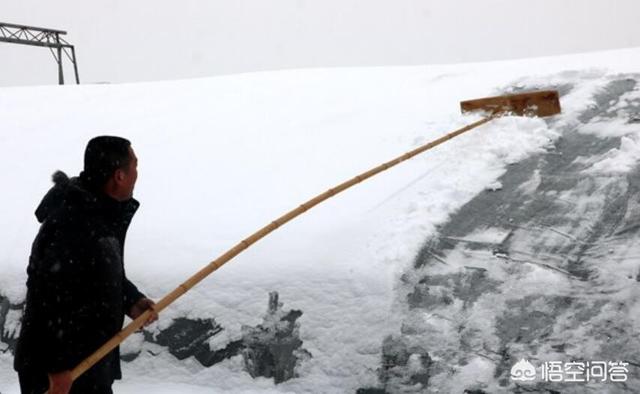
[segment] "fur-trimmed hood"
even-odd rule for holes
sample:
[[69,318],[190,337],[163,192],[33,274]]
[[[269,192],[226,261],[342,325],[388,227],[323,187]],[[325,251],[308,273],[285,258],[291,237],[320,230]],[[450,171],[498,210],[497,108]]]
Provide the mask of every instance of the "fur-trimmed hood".
[[89,211],[96,209],[109,209],[122,210],[128,213],[128,220],[131,218],[139,206],[139,202],[133,198],[124,202],[119,202],[101,193],[97,193],[91,192],[82,179],[82,172],[79,176],[70,178],[62,171],[58,170],[52,175],[53,187],[46,193],[35,212],[37,220],[42,223],[55,212],[64,207],[68,209],[75,208]]
[[[67,190],[71,181],[67,175],[59,170],[52,175],[52,179],[54,186],[46,193],[36,210],[35,213],[37,219],[41,224],[52,213],[63,205]],[[74,178],[74,184],[76,181]]]

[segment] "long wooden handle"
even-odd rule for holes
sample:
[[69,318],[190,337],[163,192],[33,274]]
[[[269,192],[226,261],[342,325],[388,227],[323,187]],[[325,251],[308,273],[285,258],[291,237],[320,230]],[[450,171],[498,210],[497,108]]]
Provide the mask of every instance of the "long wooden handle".
[[[441,144],[461,134],[488,122],[497,116],[492,115],[457,130],[402,155],[393,160],[380,165],[349,180],[319,195],[273,221],[236,245],[203,268],[159,301],[154,308],[156,312],[160,312],[206,277],[256,242],[281,226],[320,203],[353,186],[371,177],[415,156]],[[152,312],[148,310],[131,322],[112,338],[79,364],[72,371],[72,378],[76,379],[126,339],[130,335],[142,327]]]

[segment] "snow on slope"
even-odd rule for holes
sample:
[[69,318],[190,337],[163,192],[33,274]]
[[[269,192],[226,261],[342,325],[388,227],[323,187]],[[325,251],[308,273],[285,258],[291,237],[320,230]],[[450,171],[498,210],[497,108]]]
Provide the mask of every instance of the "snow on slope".
[[[0,236],[0,293],[18,303],[24,296],[25,269],[29,246],[38,228],[32,212],[49,185],[50,174],[57,168],[75,175],[80,169],[83,148],[89,138],[101,134],[123,135],[131,139],[140,160],[136,197],[143,203],[130,229],[126,250],[128,276],[153,298],[160,298],[209,261],[279,215],[344,180],[476,119],[459,115],[458,101],[492,94],[522,78],[546,84],[589,76],[562,101],[564,112],[557,125],[580,121],[574,115],[596,89],[606,84],[607,73],[636,70],[640,63],[640,50],[632,49],[605,53],[493,63],[447,66],[297,70],[157,83],[0,89],[0,154],[6,167],[0,178],[5,187],[0,199],[3,209]],[[275,387],[271,380],[250,378],[237,357],[207,369],[192,361],[176,362],[170,355],[142,357],[124,366],[125,380],[115,386],[123,392],[136,392],[161,380],[166,390],[178,392],[224,391],[233,392],[352,392],[359,387],[376,385],[383,337],[398,330],[405,306],[395,298],[399,274],[410,264],[424,241],[454,211],[486,187],[493,187],[507,165],[546,148],[559,134],[540,119],[504,118],[471,132],[340,195],[285,226],[225,266],[165,311],[158,326],[167,326],[175,316],[214,317],[233,338],[244,324],[256,324],[264,311],[268,291],[277,290],[285,306],[302,310],[300,336],[313,357],[304,363],[300,377]],[[11,358],[7,351],[0,355],[0,392],[17,392],[16,377],[11,371]],[[619,152],[633,161],[635,142],[632,138]]]

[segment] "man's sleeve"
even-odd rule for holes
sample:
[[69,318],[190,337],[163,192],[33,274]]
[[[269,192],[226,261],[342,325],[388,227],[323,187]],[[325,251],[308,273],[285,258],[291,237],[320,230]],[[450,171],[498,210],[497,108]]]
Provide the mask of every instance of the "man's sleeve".
[[123,282],[123,306],[125,314],[128,314],[130,309],[136,302],[142,298],[145,298],[145,295],[141,293],[133,283],[128,280],[125,275]]

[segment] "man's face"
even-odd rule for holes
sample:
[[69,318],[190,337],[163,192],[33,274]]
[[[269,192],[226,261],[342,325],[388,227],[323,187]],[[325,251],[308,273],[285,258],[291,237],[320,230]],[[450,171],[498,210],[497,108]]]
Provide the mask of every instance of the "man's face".
[[130,161],[129,165],[126,171],[125,170],[126,176],[124,185],[127,196],[130,198],[133,196],[133,192],[138,175],[137,168],[138,161],[137,157],[135,153],[131,147],[129,147]]
[[138,177],[137,166],[138,161],[134,151],[130,146],[129,148],[130,161],[127,168],[116,170],[116,181],[118,189],[118,200],[123,201],[130,199],[133,195],[133,191]]

